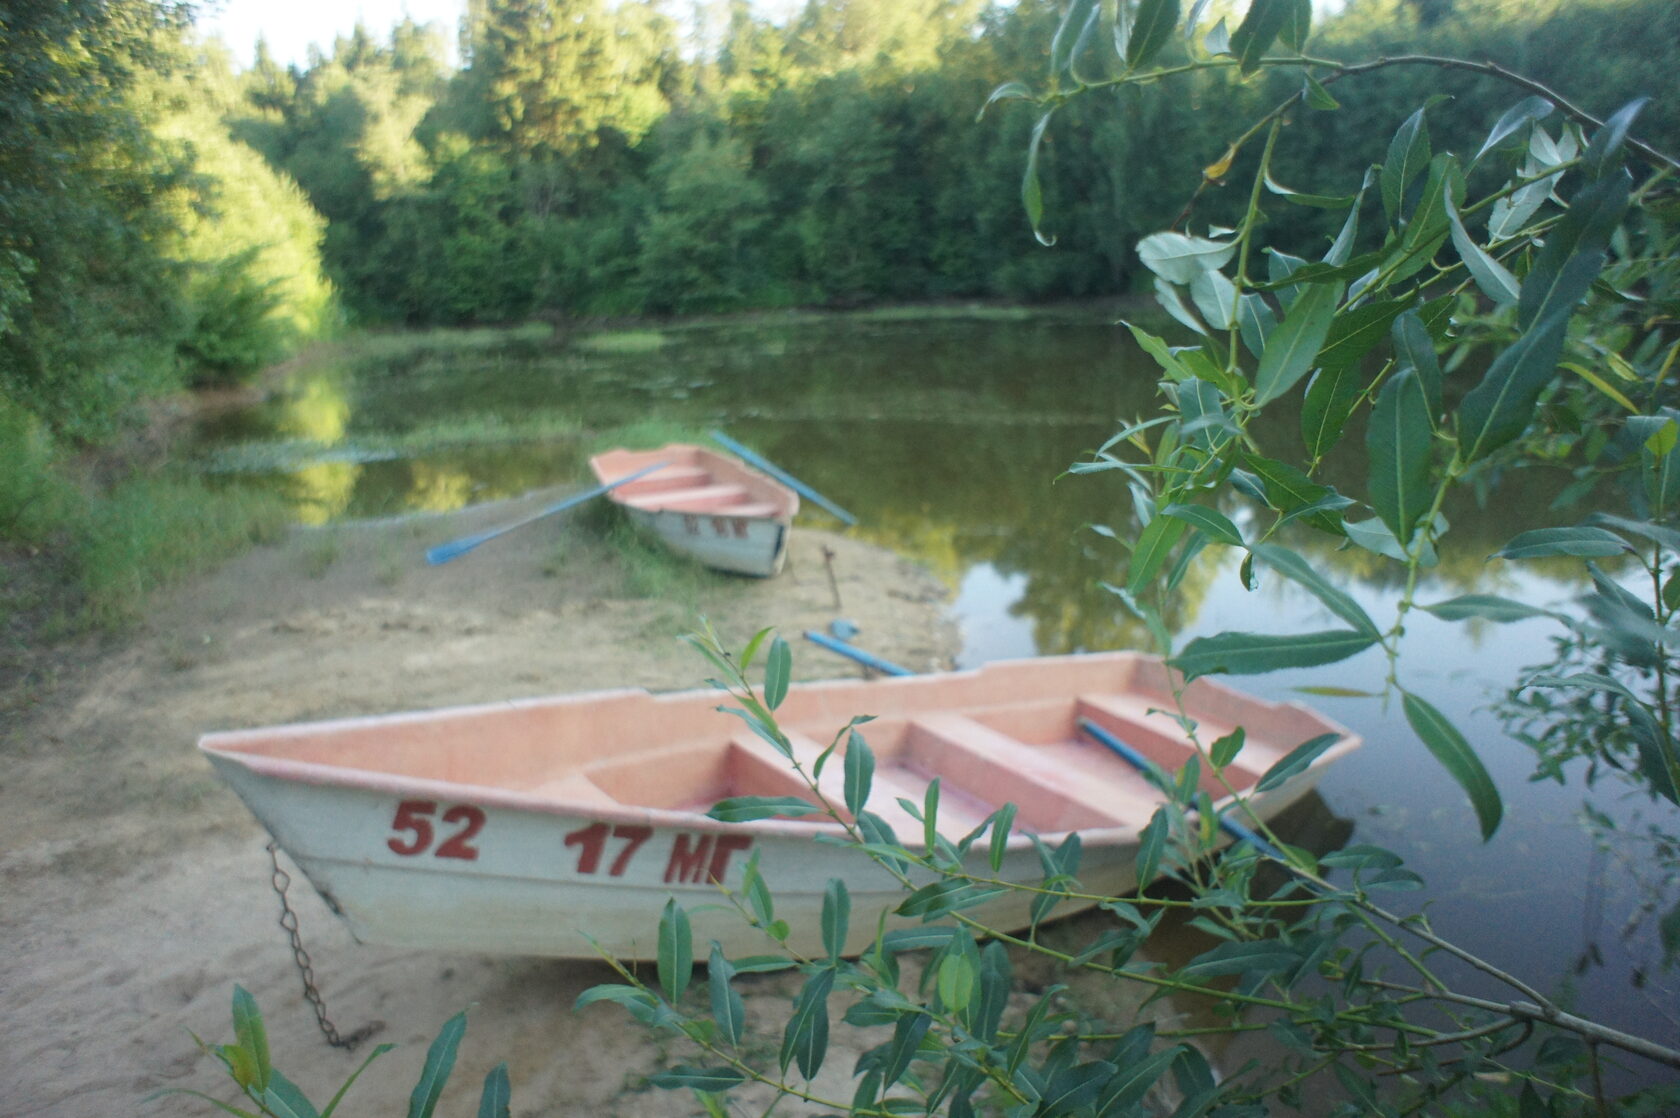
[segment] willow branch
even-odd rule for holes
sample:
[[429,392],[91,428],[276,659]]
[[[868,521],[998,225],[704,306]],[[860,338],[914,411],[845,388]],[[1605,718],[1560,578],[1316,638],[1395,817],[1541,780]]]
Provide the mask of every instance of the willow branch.
[[[1341,79],[1397,65],[1427,65],[1439,68],[1465,71],[1493,77],[1543,97],[1557,107],[1560,112],[1581,124],[1594,128],[1603,128],[1605,122],[1569,101],[1550,87],[1491,61],[1474,61],[1443,56],[1410,54],[1381,57],[1365,63],[1347,64],[1325,59],[1305,59],[1308,63],[1328,66],[1335,71],[1321,80],[1324,85]],[[1680,172],[1680,160],[1630,136],[1624,142],[1651,163]]]
[[1680,1052],[1637,1036],[1622,1032],[1552,1007],[1544,1007],[1530,1002],[1518,1001],[1503,1003],[1448,991],[1432,991],[1371,979],[1369,984],[1382,988],[1454,1003],[1505,1015],[1516,1020],[1547,1024],[1576,1034],[1591,1042],[1605,1044],[1680,1070]]

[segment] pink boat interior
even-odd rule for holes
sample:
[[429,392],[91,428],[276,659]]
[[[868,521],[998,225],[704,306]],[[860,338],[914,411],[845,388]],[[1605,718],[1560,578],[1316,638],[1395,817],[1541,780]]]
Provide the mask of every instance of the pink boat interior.
[[[897,798],[921,805],[929,780],[940,778],[939,831],[952,838],[965,834],[1006,801],[1018,805],[1017,827],[1040,834],[1142,827],[1161,799],[1137,769],[1079,729],[1087,718],[1174,773],[1195,753],[1175,715],[1169,672],[1156,659],[1128,652],[996,663],[977,670],[867,682],[855,680],[796,685],[776,713],[797,761],[811,774],[821,753],[854,715],[873,714],[878,718],[858,728],[877,758],[868,809],[882,817],[909,846],[919,844],[924,829]],[[716,709],[727,697],[714,690],[654,696],[642,691],[616,691],[451,710],[210,735],[201,747],[295,779],[387,788],[409,781],[451,785],[488,803],[629,819],[697,815],[730,795],[813,797],[788,760],[739,720]],[[1343,728],[1300,706],[1265,702],[1200,679],[1184,695],[1204,747],[1241,724],[1247,732],[1245,747],[1224,775],[1238,791],[1249,790],[1272,763],[1303,741],[1329,731],[1345,737],[1318,762],[1326,763],[1358,744]],[[843,806],[843,743],[823,768],[817,787],[832,805]],[[1205,770],[1200,786],[1217,801],[1228,791]],[[809,827],[809,818],[760,826]]]
[[591,469],[604,485],[660,462],[665,466],[609,492],[608,498],[626,507],[651,512],[672,512],[698,515],[787,520],[797,512],[799,501],[797,494],[732,457],[693,445],[674,444],[650,451],[613,450],[590,458]]

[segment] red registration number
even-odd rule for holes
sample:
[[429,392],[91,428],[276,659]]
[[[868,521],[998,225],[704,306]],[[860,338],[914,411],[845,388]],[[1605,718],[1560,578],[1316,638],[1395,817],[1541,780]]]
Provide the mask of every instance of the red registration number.
[[[487,822],[485,810],[473,804],[441,805],[435,800],[401,800],[396,807],[386,845],[395,854],[405,857],[430,856],[476,862],[481,852],[476,842]],[[754,840],[746,834],[675,833],[661,880],[670,884],[701,884],[725,881],[733,856],[751,850]],[[583,875],[623,876],[654,832],[651,826],[594,822],[564,836],[563,847],[576,851],[576,873]]]
[[403,800],[397,806],[391,829],[398,834],[387,840],[387,846],[392,852],[402,856],[419,856],[431,851],[434,857],[472,861],[479,858],[479,849],[473,842],[485,825],[486,813],[476,805],[460,804],[447,807],[438,819],[445,828],[453,827],[434,848],[433,844],[437,834],[431,821],[440,808],[438,802],[425,800]]

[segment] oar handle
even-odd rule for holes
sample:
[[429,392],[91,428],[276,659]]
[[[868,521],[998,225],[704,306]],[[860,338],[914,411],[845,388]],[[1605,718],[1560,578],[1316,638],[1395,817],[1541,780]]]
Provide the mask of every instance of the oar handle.
[[538,520],[578,505],[663,468],[670,463],[661,461],[608,483],[572,496],[541,511],[506,525],[435,546],[426,552],[427,563],[437,565],[448,562],[488,541]]
[[717,430],[713,430],[709,436],[725,448],[751,465],[768,474],[828,511],[849,526],[856,525],[856,517],[826,498],[807,485],[741,444]]
[[[1078,719],[1080,729],[1146,775],[1152,775],[1155,781],[1165,787],[1171,783],[1159,765],[1141,752],[1089,718]],[[1248,844],[1264,855],[1279,861],[1287,861],[1281,851],[1255,832],[1226,815],[1218,815],[1218,825],[1236,841]]]
[[803,635],[807,640],[888,675],[897,676],[906,676],[914,674],[911,670],[875,656],[839,639],[816,630],[806,630]]

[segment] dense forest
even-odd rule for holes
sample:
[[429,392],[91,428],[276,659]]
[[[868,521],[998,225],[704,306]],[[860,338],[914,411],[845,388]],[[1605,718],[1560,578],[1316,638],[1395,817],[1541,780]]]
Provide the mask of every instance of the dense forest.
[[[1061,113],[1042,157],[1054,248],[1033,240],[1020,207],[1021,166],[1033,119],[1003,103],[976,123],[976,110],[999,82],[1040,72],[1060,11],[1050,0],[987,7],[977,0],[815,0],[784,26],[761,19],[746,0],[699,5],[679,21],[672,6],[643,0],[471,0],[452,67],[442,28],[401,24],[381,39],[365,29],[313,53],[306,67],[280,68],[259,48],[254,66],[237,71],[225,46],[196,36],[190,7],[151,0],[25,0],[0,31],[0,118],[8,140],[0,151],[0,389],[60,437],[99,439],[134,400],[180,384],[237,380],[336,323],[425,325],[979,297],[1028,301],[1116,294],[1134,280],[1133,242],[1170,222],[1227,140],[1207,123],[1276,98],[1264,81],[1206,77],[1191,102],[1165,97],[1085,98]],[[1312,49],[1326,58],[1404,51],[1495,59],[1540,78],[1597,112],[1658,89],[1680,60],[1680,9],[1666,0],[1355,0],[1319,31]],[[1321,182],[1358,183],[1396,106],[1431,91],[1452,95],[1436,126],[1480,124],[1509,98],[1476,76],[1445,84],[1435,71],[1397,68],[1337,86],[1342,112],[1327,114],[1285,154]],[[1640,123],[1658,142],[1680,131],[1680,107],[1658,102]],[[1196,219],[1216,222],[1228,200],[1212,192]]]
[[[1049,247],[1034,239],[1022,206],[1022,172],[1035,114],[1005,100],[976,115],[998,83],[1043,74],[1063,7],[1055,0],[813,0],[783,24],[764,19],[748,0],[471,0],[462,26],[359,30],[284,68],[261,50],[247,69],[195,28],[193,5],[172,0],[15,0],[0,21],[0,542],[36,546],[87,507],[61,469],[68,454],[131,429],[143,403],[186,387],[242,383],[310,338],[364,325],[426,326],[955,299],[1050,300],[1123,294],[1141,278],[1132,245],[1173,221],[1231,138],[1219,129],[1288,93],[1293,77],[1207,72],[1163,95],[1132,89],[1080,97],[1062,108],[1039,153]],[[1600,114],[1636,96],[1667,90],[1680,63],[1680,6],[1669,0],[1354,0],[1315,29],[1309,50],[1327,59],[1424,52],[1491,59],[1537,78]],[[1277,164],[1289,180],[1356,189],[1403,106],[1446,93],[1430,120],[1441,130],[1484,126],[1513,96],[1486,78],[1397,65],[1336,84],[1340,109],[1292,131]],[[1660,98],[1640,118],[1642,135],[1671,148],[1680,130],[1680,105]],[[1243,205],[1210,181],[1192,220],[1203,231]],[[1308,247],[1326,228],[1309,206],[1282,235]],[[1234,27],[1242,0],[1211,0],[1202,26],[1223,12]]]

